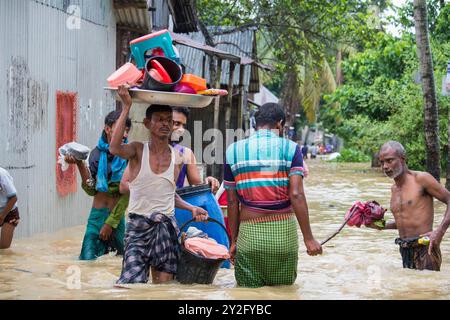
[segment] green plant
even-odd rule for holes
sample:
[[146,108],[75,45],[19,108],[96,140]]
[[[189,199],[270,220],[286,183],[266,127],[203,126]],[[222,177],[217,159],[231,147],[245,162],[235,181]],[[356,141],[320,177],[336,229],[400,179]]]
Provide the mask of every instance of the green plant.
[[338,157],[336,159],[337,162],[366,162],[370,161],[370,157],[358,150],[354,149],[344,149],[339,153],[342,154]]

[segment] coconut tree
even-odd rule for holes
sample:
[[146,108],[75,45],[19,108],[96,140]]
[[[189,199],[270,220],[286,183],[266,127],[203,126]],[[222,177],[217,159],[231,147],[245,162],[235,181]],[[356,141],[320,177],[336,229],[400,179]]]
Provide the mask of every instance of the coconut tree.
[[424,99],[424,125],[426,145],[426,169],[431,174],[439,181],[440,177],[440,164],[438,118],[438,110],[431,51],[429,39],[427,9],[426,0],[414,0],[414,16],[416,41],[419,60],[423,95]]

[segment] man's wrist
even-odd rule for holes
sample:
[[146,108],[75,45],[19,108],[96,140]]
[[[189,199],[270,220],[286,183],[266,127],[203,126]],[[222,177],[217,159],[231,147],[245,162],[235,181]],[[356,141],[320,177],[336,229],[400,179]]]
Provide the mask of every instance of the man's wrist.
[[445,235],[445,231],[443,227],[441,226],[440,226],[435,230],[437,234],[441,237],[443,237]]

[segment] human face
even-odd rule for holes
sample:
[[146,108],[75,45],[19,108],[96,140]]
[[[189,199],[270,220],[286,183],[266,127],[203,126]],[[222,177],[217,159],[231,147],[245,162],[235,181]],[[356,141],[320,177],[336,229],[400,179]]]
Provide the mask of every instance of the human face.
[[152,114],[151,119],[145,119],[145,125],[150,131],[152,136],[156,136],[156,137],[168,139],[172,133],[173,123],[172,112],[156,112]]
[[[104,131],[105,131],[108,142],[109,143],[111,142],[114,131],[116,127],[116,123],[114,123],[111,127],[106,125],[105,124]],[[130,127],[126,127],[123,135],[123,139],[124,139],[128,138],[129,130],[130,132]]]
[[400,176],[404,171],[404,166],[405,162],[403,157],[400,157],[394,149],[390,148],[386,148],[380,152],[380,161],[383,172],[388,178],[394,179]]
[[183,113],[175,111],[173,111],[173,130],[171,138],[172,141],[179,141],[184,132],[186,128],[187,118]]

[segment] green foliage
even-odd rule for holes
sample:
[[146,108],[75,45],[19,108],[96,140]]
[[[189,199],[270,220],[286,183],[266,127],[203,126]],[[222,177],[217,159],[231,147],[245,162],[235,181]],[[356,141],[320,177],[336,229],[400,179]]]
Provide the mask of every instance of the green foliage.
[[337,158],[336,159],[337,162],[366,162],[370,161],[370,157],[358,150],[354,149],[344,149],[340,151],[341,156]]
[[[364,51],[353,56],[344,63],[345,84],[339,88],[332,94],[324,96],[325,105],[320,114],[320,119],[326,127],[330,128],[344,138],[346,148],[357,150],[367,155],[373,155],[383,143],[389,140],[396,140],[403,144],[407,152],[409,168],[423,171],[425,167],[425,144],[423,112],[424,104],[421,85],[416,82],[418,75],[418,63],[415,51],[415,39],[406,33],[401,39],[396,39],[388,35],[379,34],[376,42],[367,47]],[[449,105],[450,99],[440,94],[441,79],[445,74],[446,62],[450,60],[450,50],[449,43],[431,39],[436,81],[439,112],[439,123],[442,167],[445,168],[447,156],[447,134]],[[331,105],[339,102],[339,109]]]

